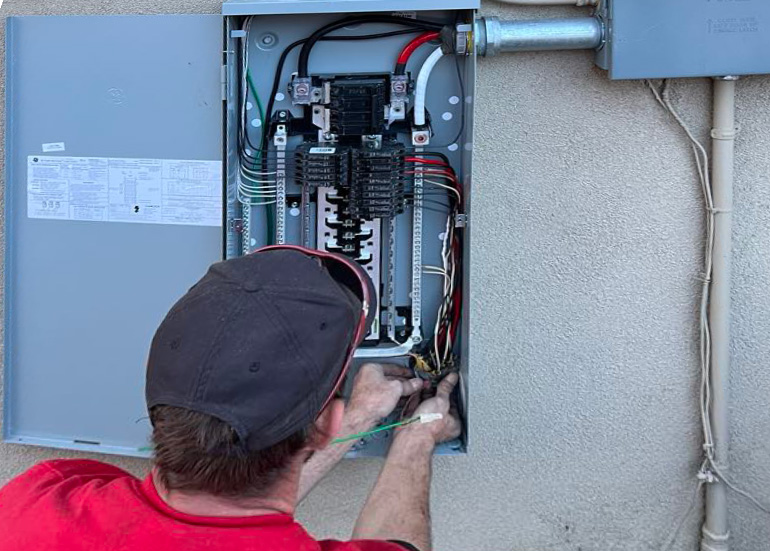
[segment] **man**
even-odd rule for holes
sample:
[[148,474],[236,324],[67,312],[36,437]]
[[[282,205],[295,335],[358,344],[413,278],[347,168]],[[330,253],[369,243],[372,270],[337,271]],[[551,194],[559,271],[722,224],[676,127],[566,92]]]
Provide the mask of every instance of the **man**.
[[370,309],[371,283],[359,267],[339,256],[293,247],[272,247],[249,256],[216,264],[169,312],[153,339],[147,367],[146,398],[153,429],[153,472],[143,482],[114,467],[94,461],[76,460],[47,461],[32,468],[0,490],[0,550],[57,550],[394,551],[409,549],[430,550],[429,488],[432,456],[436,443],[459,436],[460,423],[450,410],[449,398],[458,377],[451,374],[440,383],[436,395],[422,402],[413,415],[440,414],[438,421],[412,423],[397,431],[382,471],[356,523],[352,542],[316,541],[292,518],[298,503],[350,448],[350,444],[332,444],[333,438],[369,430],[395,409],[402,398],[423,391],[423,383],[403,368],[370,364],[359,369],[347,407],[337,396],[354,350],[365,336],[373,315]]

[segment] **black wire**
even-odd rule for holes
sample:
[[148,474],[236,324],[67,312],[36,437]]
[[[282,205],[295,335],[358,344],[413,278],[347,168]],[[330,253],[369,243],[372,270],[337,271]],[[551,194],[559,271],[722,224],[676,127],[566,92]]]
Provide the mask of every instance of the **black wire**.
[[455,63],[460,91],[461,119],[461,124],[457,134],[453,140],[447,146],[458,142],[462,136],[465,130],[466,122],[465,88],[462,73],[460,67],[460,56],[455,55]]
[[389,23],[427,30],[439,30],[443,28],[443,24],[420,20],[405,19],[401,17],[392,16],[374,15],[376,16],[355,16],[342,19],[324,26],[315,31],[306,41],[300,53],[298,61],[298,78],[309,77],[308,65],[310,52],[318,40],[325,35],[333,31],[355,23]]
[[[265,152],[266,140],[275,101],[275,96],[280,86],[280,81],[286,60],[291,51],[298,46],[305,43],[307,38],[298,40],[286,47],[279,58],[274,79],[273,84],[265,112],[266,121],[265,126],[262,130],[262,136],[259,148],[254,145],[249,136],[247,131],[245,131],[246,143],[250,149],[257,151]],[[383,38],[421,32],[421,29],[413,29],[412,28],[365,35],[324,36],[319,40],[326,41],[345,41],[366,40]],[[246,154],[243,147],[241,147],[241,156],[248,160],[258,160],[256,156],[250,156]],[[242,120],[242,127],[246,129],[246,121]]]
[[[454,172],[454,168],[451,168],[451,164],[448,158],[445,154],[439,152],[426,151],[422,151],[418,152],[415,152],[406,156],[418,156],[439,157],[448,165],[450,169]],[[420,165],[420,163],[415,162],[414,165]]]

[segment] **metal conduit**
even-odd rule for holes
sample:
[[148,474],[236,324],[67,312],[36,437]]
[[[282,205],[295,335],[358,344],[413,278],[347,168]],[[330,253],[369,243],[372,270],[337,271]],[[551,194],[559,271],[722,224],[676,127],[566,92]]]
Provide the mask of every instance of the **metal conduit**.
[[496,17],[487,17],[480,20],[477,26],[477,51],[479,55],[490,57],[499,53],[531,51],[597,49],[603,45],[605,32],[602,21],[595,17],[529,20],[519,21],[500,20]]

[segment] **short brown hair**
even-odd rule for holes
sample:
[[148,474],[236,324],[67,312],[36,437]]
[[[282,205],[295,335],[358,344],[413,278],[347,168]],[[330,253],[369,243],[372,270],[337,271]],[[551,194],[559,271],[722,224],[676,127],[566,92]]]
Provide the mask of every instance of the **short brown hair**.
[[211,494],[226,497],[256,497],[273,485],[290,464],[291,460],[306,444],[310,430],[304,429],[268,448],[254,452],[247,451],[233,428],[220,419],[184,408],[162,405],[151,408],[150,418],[153,425],[154,461],[161,482],[167,489]]

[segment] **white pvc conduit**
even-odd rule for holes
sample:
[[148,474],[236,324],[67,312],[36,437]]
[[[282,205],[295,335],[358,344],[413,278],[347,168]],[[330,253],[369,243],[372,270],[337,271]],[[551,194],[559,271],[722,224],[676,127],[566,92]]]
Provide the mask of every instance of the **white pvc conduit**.
[[735,78],[727,77],[714,80],[712,146],[712,172],[711,179],[713,198],[714,226],[714,241],[712,279],[710,295],[709,318],[712,345],[710,379],[712,394],[711,401],[710,422],[713,433],[713,456],[711,467],[717,474],[716,480],[706,486],[706,517],[702,530],[703,538],[701,544],[702,551],[727,551],[729,547],[727,484],[723,472],[727,471],[729,440],[728,422],[730,366],[730,300],[732,245],[731,237],[732,225],[735,131]]
[[416,82],[415,91],[414,118],[414,123],[416,127],[424,126],[426,122],[425,111],[425,103],[428,83],[430,75],[437,62],[442,58],[444,54],[441,47],[438,46],[427,59],[423,65],[420,71]]

